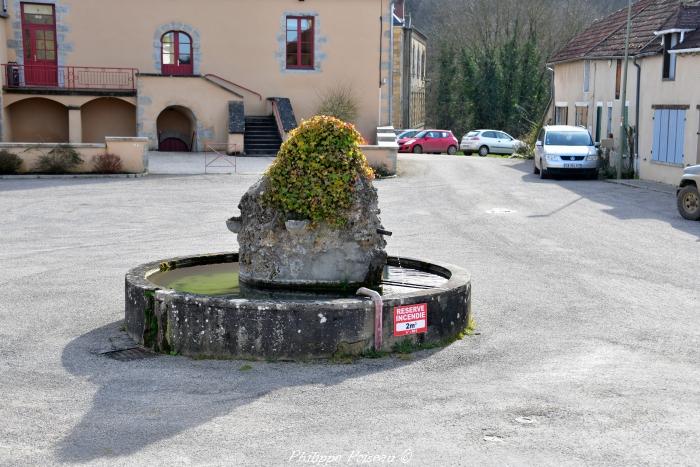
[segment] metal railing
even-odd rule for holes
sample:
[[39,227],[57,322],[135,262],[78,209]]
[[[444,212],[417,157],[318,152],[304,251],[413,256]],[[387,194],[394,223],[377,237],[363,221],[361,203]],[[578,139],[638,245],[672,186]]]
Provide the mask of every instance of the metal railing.
[[132,68],[84,67],[66,66],[53,66],[25,65],[11,63],[2,65],[3,71],[3,87],[8,88],[40,88],[104,90],[127,90],[134,91],[136,87],[136,77],[139,70]]
[[238,169],[237,164],[237,156],[240,155],[241,151],[240,147],[236,144],[204,143],[204,172],[207,173],[215,172],[219,169],[224,169],[233,170],[233,173],[237,173]]
[[259,93],[237,83],[231,81],[227,79],[221,77],[215,74],[208,73],[203,76],[207,79],[211,79],[218,80],[248,92],[255,95],[259,97],[259,101],[263,99],[263,96]]

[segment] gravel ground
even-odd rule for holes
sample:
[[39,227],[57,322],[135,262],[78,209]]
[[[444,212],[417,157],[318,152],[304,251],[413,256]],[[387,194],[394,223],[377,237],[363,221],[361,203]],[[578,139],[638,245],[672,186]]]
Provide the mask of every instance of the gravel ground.
[[700,224],[681,220],[670,194],[600,182],[577,180],[540,180],[531,175],[531,164],[512,160],[412,155],[401,158],[402,177],[378,181],[384,224],[392,232],[389,253],[455,263],[470,270],[474,278],[473,308],[479,333],[443,349],[418,353],[408,360],[391,357],[345,365],[326,363],[253,363],[230,361],[195,361],[181,357],[159,356],[131,362],[116,361],[97,354],[118,334],[123,316],[123,275],[134,265],[167,257],[236,249],[236,241],[223,224],[256,176],[209,176],[84,180],[2,180],[0,188],[0,464],[215,465],[383,464],[434,465],[627,465],[696,464],[700,456],[700,288],[698,280]]

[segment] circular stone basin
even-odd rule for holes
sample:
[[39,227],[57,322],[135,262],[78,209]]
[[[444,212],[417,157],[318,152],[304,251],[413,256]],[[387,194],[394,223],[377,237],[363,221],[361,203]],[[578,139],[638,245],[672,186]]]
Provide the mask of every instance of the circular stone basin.
[[[132,270],[126,276],[126,302],[125,325],[130,336],[141,345],[157,351],[203,358],[234,358],[280,360],[301,360],[331,357],[335,355],[359,355],[374,348],[375,305],[370,298],[355,295],[354,291],[332,293],[252,288],[238,281],[238,253],[223,253],[211,255],[183,257],[146,264]],[[389,351],[396,344],[407,339],[415,344],[439,343],[457,336],[467,328],[471,311],[471,287],[469,274],[457,266],[430,263],[414,259],[389,257],[380,291],[383,301],[382,351]],[[394,311],[397,306],[427,304],[427,333],[397,336],[394,331]]]

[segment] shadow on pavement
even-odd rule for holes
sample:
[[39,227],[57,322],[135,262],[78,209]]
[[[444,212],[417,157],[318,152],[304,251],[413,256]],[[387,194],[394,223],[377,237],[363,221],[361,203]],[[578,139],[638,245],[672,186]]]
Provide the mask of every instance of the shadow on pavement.
[[521,177],[525,183],[539,183],[544,184],[555,183],[580,196],[578,199],[567,203],[552,212],[530,216],[535,218],[548,217],[573,206],[581,200],[586,199],[607,206],[603,211],[621,220],[630,219],[649,219],[664,222],[676,229],[695,236],[700,240],[700,222],[686,220],[681,217],[677,210],[675,195],[645,189],[613,184],[601,181],[587,180],[583,177],[564,177],[542,180],[532,172],[532,160],[527,160],[508,167],[526,173]]
[[[161,355],[134,361],[117,361],[100,354],[111,340],[126,335],[119,330],[123,322],[119,321],[82,335],[68,344],[62,354],[62,365],[75,377],[84,378],[98,386],[91,408],[56,448],[56,455],[61,462],[82,463],[103,459],[111,459],[137,452],[149,445],[172,437],[189,429],[206,423],[278,390],[291,387],[310,385],[332,386],[351,379],[374,373],[392,370],[411,363],[392,357],[374,360],[363,360],[347,365],[325,362],[303,363],[277,363],[199,360]],[[425,351],[414,354],[413,362],[431,356],[436,351]],[[241,371],[242,365],[250,365],[253,369]]]

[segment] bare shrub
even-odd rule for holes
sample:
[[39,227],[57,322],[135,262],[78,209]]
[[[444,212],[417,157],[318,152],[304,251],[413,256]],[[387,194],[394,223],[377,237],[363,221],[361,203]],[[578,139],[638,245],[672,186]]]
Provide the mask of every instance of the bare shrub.
[[43,154],[39,159],[34,169],[34,172],[56,174],[62,174],[70,172],[78,167],[84,162],[76,150],[69,146],[62,145],[54,148],[46,154]]
[[0,175],[15,174],[18,172],[22,164],[22,159],[14,153],[11,153],[6,150],[0,150]]
[[118,155],[107,153],[103,154],[97,155],[92,158],[94,166],[93,171],[97,173],[112,174],[118,173],[122,172],[122,163],[121,159]]
[[346,85],[339,85],[329,89],[320,96],[320,103],[316,113],[320,115],[332,116],[346,122],[355,123],[359,113],[359,105],[357,97],[351,87]]

